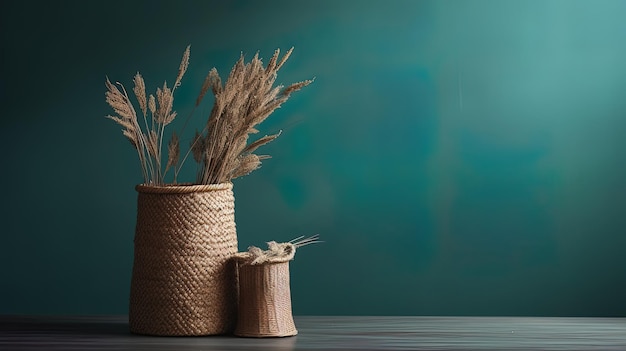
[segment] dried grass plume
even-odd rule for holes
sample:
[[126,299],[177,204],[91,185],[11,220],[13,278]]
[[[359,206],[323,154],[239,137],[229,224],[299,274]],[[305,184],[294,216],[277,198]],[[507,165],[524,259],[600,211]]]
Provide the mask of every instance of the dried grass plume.
[[256,126],[263,122],[295,92],[310,84],[313,80],[306,80],[286,86],[275,84],[278,71],[292,54],[293,47],[280,58],[280,50],[276,50],[265,67],[257,52],[250,62],[246,63],[242,54],[223,83],[216,68],[211,69],[205,78],[195,103],[194,111],[202,102],[209,90],[214,94],[214,104],[203,129],[196,132],[184,157],[180,160],[180,138],[173,132],[167,147],[167,162],[162,165],[164,129],[176,118],[177,114],[173,109],[175,89],[181,85],[182,79],[188,68],[190,56],[190,45],[183,54],[174,84],[170,89],[165,82],[154,94],[147,95],[144,79],[139,73],[135,74],[133,91],[143,118],[141,126],[130,98],[120,83],[114,84],[106,80],[106,101],[118,115],[108,117],[123,127],[123,133],[138,152],[145,184],[165,185],[165,173],[174,168],[174,184],[182,166],[190,152],[199,166],[196,184],[219,184],[250,173],[260,167],[262,160],[270,157],[253,153],[260,147],[276,139],[280,134],[267,135],[250,142],[250,135],[258,132]]

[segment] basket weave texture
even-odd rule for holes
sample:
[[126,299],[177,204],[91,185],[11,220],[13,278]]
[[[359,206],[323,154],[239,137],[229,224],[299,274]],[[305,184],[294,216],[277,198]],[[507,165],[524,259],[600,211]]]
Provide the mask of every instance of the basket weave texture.
[[289,265],[289,261],[258,264],[248,264],[239,259],[239,305],[237,326],[234,335],[248,337],[277,337],[292,336],[297,334],[292,314]]
[[234,215],[234,197],[231,183],[215,185],[150,186],[137,185],[138,196],[137,221],[134,243],[134,261],[131,285],[129,313],[129,323],[131,332],[140,334],[170,336],[212,335],[233,332],[237,315],[237,286],[235,262],[231,258],[237,251],[237,239]]

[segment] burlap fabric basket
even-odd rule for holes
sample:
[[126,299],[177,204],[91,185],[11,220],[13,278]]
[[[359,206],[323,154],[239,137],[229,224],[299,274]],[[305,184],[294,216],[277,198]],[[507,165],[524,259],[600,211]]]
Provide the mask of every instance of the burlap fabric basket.
[[289,251],[279,255],[256,257],[248,252],[238,253],[235,257],[238,266],[239,280],[239,305],[237,326],[233,334],[244,337],[279,337],[292,336],[298,334],[294,322],[292,312],[290,285],[289,262],[293,258],[295,251],[295,245],[283,242],[280,249]]
[[217,185],[137,186],[138,196],[137,221],[134,243],[134,261],[130,296],[129,323],[131,332],[140,334],[170,336],[214,335],[232,332],[235,326],[237,310],[237,293],[236,266],[231,258],[237,251],[237,239],[234,216],[234,199],[231,182]]

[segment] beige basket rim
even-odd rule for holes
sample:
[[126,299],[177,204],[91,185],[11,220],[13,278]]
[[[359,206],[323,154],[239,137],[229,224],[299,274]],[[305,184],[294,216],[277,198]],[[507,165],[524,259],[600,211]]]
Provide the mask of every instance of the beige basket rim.
[[284,256],[270,257],[260,263],[251,263],[256,257],[248,252],[239,252],[230,257],[234,260],[238,262],[242,265],[259,266],[287,263],[293,260],[295,258],[292,256]]
[[174,184],[158,186],[157,185],[139,184],[135,186],[136,191],[140,193],[169,194],[180,194],[191,193],[206,192],[222,190],[231,190],[233,187],[232,181],[219,184],[192,184],[188,183],[182,184]]

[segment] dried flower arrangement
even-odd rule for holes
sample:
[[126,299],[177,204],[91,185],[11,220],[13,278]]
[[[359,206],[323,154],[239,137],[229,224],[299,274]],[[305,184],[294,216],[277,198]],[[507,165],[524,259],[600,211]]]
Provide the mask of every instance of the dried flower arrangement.
[[293,47],[280,58],[278,48],[265,68],[257,53],[250,62],[245,63],[243,53],[233,67],[224,85],[215,67],[210,71],[204,81],[195,103],[194,110],[199,106],[208,91],[212,90],[215,100],[206,124],[202,131],[196,132],[184,157],[180,161],[180,138],[173,132],[167,147],[167,161],[163,167],[163,143],[165,127],[175,119],[178,114],[173,110],[174,92],[180,85],[189,63],[190,49],[188,45],[183,55],[174,85],[170,88],[165,81],[162,88],[157,88],[156,94],[147,96],[144,79],[139,73],[135,74],[133,91],[143,118],[143,130],[132,102],[124,86],[118,82],[114,84],[106,79],[106,101],[118,116],[106,116],[123,127],[123,133],[138,153],[145,184],[165,185],[165,176],[170,169],[174,170],[174,183],[189,153],[200,166],[195,184],[220,184],[250,173],[261,166],[261,161],[270,156],[254,154],[259,147],[276,139],[280,134],[267,135],[249,143],[249,135],[258,133],[256,127],[285,102],[292,93],[310,84],[313,80],[306,80],[286,86],[280,85],[274,86],[278,71],[293,52]]

